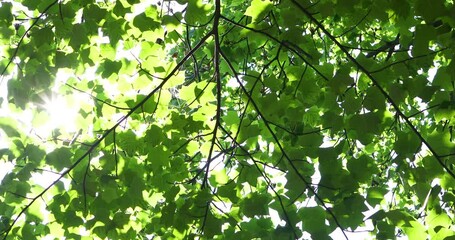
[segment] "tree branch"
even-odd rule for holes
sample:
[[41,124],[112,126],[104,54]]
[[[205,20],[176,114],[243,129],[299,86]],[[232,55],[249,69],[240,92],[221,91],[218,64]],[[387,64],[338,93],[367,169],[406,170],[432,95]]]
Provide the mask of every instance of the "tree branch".
[[85,153],[81,156],[70,166],[66,170],[61,173],[61,175],[29,202],[17,215],[9,227],[5,230],[5,234],[4,239],[6,239],[13,227],[17,221],[30,207],[36,200],[42,196],[53,186],[57,183],[65,176],[68,174],[77,166],[88,156],[92,153],[101,142],[127,119],[137,110],[141,107],[157,92],[165,85],[168,81],[180,68],[205,42],[210,36],[210,34],[206,34],[200,41],[191,51],[184,56],[163,80],[160,84],[130,110],[127,114],[120,118],[114,126],[109,129],[99,138],[95,141]]
[[19,49],[25,37],[26,36],[27,36],[29,32],[38,22],[50,9],[51,7],[57,3],[58,3],[58,0],[55,0],[55,1],[49,4],[43,11],[33,22],[30,26],[24,33],[21,37],[10,59],[2,71],[0,75],[0,86],[2,82],[4,75],[7,70],[9,66],[17,55]]
[[392,106],[400,117],[405,121],[408,126],[415,134],[419,139],[428,149],[436,159],[438,162],[446,171],[451,177],[455,179],[455,175],[444,163],[436,151],[429,143],[420,133],[405,114],[401,111],[397,103],[395,103],[388,93],[383,88],[372,74],[373,72],[368,71],[365,67],[356,60],[349,52],[329,31],[316,19],[303,7],[295,0],[291,0],[297,7],[301,11],[314,23],[323,31],[325,35],[329,37],[345,54],[348,59],[358,67],[373,83]]
[[220,53],[223,58],[227,63],[230,69],[233,73],[238,83],[243,91],[247,96],[250,100],[254,108],[263,121],[268,131],[269,131],[278,147],[288,162],[292,169],[309,190],[315,197],[320,203],[321,205],[334,220],[336,224],[342,231],[347,240],[348,238],[344,232],[342,227],[334,213],[326,206],[322,199],[311,185],[299,172],[297,168],[293,162],[287,154],[283,146],[269,124],[265,117],[260,110],[258,106],[252,98],[252,97],[247,90],[243,85],[241,81],[238,77],[236,71],[234,67],[225,54],[221,50]]
[[214,66],[216,86],[217,104],[215,119],[215,123],[212,140],[207,161],[205,173],[201,188],[205,188],[208,184],[208,177],[210,169],[211,158],[215,144],[215,141],[217,136],[218,126],[220,125],[221,113],[221,93],[222,95],[221,78],[219,65],[220,63],[220,49],[219,30],[218,30],[221,11],[220,12],[221,5],[220,0],[215,0],[215,8],[213,28],[211,32],[214,37],[215,44],[214,47]]

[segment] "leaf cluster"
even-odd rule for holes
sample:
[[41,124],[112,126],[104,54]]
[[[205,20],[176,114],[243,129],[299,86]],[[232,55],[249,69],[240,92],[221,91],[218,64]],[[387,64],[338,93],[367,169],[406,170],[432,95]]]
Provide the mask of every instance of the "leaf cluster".
[[[253,239],[324,239],[360,236],[381,239],[394,239],[405,235],[410,239],[452,239],[455,235],[454,222],[455,184],[453,127],[455,119],[454,28],[454,4],[449,1],[328,0],[312,1],[302,0],[274,1],[270,0],[158,1],[154,3],[138,0],[100,1],[27,0],[0,3],[0,72],[0,86],[5,86],[7,94],[0,96],[0,104],[5,113],[0,115],[0,168],[7,169],[0,185],[0,236],[5,239],[40,239],[47,236],[75,239],[143,239],[156,238]],[[64,116],[63,124],[53,125],[49,100],[58,97],[68,104],[77,117]]]

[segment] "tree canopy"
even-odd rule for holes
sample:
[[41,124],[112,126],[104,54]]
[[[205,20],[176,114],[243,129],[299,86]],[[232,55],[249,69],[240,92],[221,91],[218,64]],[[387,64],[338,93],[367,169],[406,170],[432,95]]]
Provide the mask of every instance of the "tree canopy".
[[390,239],[406,236],[410,239],[455,239],[455,148],[453,132],[455,117],[455,49],[455,8],[452,0],[212,0],[103,0],[24,0],[0,2],[0,83],[2,87],[0,121],[0,236],[5,239],[41,239],[45,237],[73,239],[178,239],[189,238],[218,239],[338,239],[356,237]]

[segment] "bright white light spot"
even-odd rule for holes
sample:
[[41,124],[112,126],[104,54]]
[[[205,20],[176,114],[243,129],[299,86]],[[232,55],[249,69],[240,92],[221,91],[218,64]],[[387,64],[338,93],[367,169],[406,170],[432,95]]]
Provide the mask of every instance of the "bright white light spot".
[[279,226],[283,226],[287,223],[279,217],[279,214],[275,209],[269,208],[269,211],[270,217],[274,226],[276,227]]
[[52,96],[51,98],[45,99],[45,103],[44,107],[46,111],[49,115],[49,121],[46,125],[48,129],[63,128],[69,132],[73,132],[77,131],[74,121],[78,115],[78,107],[73,106],[64,98],[60,96]]
[[436,74],[439,67],[439,64],[436,63],[436,66],[432,68],[431,67],[428,71],[428,80],[429,82],[433,82],[433,80]]
[[240,87],[240,86],[236,79],[234,78],[232,78],[228,80],[227,86],[230,88],[236,88]]
[[[45,171],[47,172],[39,172],[41,173],[36,172],[32,173],[32,178],[35,184],[37,184],[44,188],[46,188],[52,184],[60,175],[59,173],[55,173],[49,172]],[[68,190],[70,186],[71,180],[66,178],[63,178],[59,181],[63,182],[63,184],[66,190]]]
[[11,172],[14,168],[14,164],[10,163],[12,162],[0,161],[0,170],[1,168],[0,175],[0,181],[5,177],[7,173]]

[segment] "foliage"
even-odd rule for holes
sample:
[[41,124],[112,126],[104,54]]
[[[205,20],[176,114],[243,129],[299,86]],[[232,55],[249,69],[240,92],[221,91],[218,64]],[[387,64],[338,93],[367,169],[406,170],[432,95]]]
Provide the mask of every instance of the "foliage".
[[[40,239],[47,236],[81,239],[213,238],[240,239],[264,238],[279,239],[349,237],[367,232],[376,239],[391,239],[405,235],[412,239],[454,239],[455,184],[454,163],[455,146],[452,134],[455,118],[454,68],[455,9],[453,1],[403,0],[297,0],[275,1],[268,0],[160,1],[133,0],[103,1],[71,0],[24,0],[0,3],[0,59],[1,83],[9,92],[0,101],[3,109],[0,118],[1,167],[6,170],[0,188],[0,235],[6,239]],[[66,103],[67,109],[57,109],[56,102]]]

